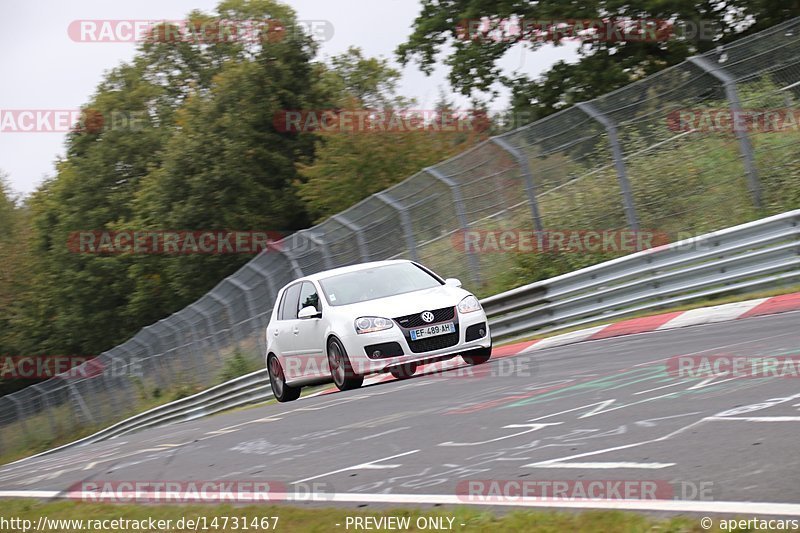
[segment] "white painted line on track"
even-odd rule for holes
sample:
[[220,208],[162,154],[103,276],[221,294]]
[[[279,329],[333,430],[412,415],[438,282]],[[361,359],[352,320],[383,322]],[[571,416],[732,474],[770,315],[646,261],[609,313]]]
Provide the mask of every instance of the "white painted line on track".
[[360,464],[347,467],[333,471],[292,482],[292,484],[296,484],[347,471],[351,470],[366,469],[388,469],[397,468],[403,465],[398,464],[378,465],[376,463],[387,460],[416,453],[422,450],[417,449],[387,457]]
[[395,428],[384,432],[355,439],[356,441],[360,441],[367,440],[381,436],[404,430],[411,429],[411,427],[398,427],[400,428]]
[[705,418],[705,420],[714,421],[727,421],[731,420],[736,421],[763,422],[800,422],[800,416],[774,416],[752,417],[719,417],[714,416]]
[[664,463],[652,462],[648,463],[626,462],[575,462],[573,463],[565,463],[533,464],[524,466],[539,468],[562,468],[585,469],[617,469],[621,468],[634,469],[659,469],[673,466],[677,463]]
[[[638,500],[624,499],[606,500],[602,499],[560,500],[521,497],[505,500],[493,501],[493,497],[443,494],[371,494],[349,493],[306,493],[298,495],[291,493],[282,494],[274,493],[272,501],[300,501],[306,503],[310,501],[348,503],[362,503],[466,505],[496,506],[528,508],[549,508],[623,510],[710,513],[788,516],[800,515],[800,504],[794,503],[733,501],[671,500]],[[29,491],[0,490],[0,498],[72,499],[81,500],[84,495],[80,493],[69,493],[58,491],[33,490]],[[103,499],[102,494],[94,493],[85,497],[97,502]],[[168,498],[170,494],[162,492],[159,496]],[[259,494],[252,494],[254,500],[258,498]]]

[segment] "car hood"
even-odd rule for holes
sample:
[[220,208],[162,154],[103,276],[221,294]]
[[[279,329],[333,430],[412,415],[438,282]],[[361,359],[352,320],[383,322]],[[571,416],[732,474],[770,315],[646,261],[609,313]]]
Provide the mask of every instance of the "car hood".
[[472,294],[461,288],[449,286],[440,286],[432,288],[372,300],[334,307],[339,312],[350,314],[354,317],[367,316],[382,316],[388,318],[394,318],[423,311],[455,306],[465,297]]

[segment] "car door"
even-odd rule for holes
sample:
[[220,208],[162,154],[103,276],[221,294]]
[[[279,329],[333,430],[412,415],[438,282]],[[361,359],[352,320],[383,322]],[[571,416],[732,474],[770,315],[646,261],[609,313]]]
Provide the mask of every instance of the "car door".
[[[327,359],[325,352],[325,315],[319,317],[311,318],[297,319],[293,327],[293,332],[295,339],[295,346],[296,350],[294,356],[298,361],[305,377],[318,376],[325,376],[329,374]],[[309,281],[303,281],[300,289],[298,305],[298,311],[309,306],[314,307],[318,313],[323,313],[322,303],[316,285]]]
[[278,356],[284,371],[286,378],[290,381],[299,377],[297,369],[290,365],[295,365],[292,356],[296,349],[295,342],[296,337],[293,331],[294,324],[297,320],[297,310],[301,283],[296,283],[287,287],[282,294],[276,320],[270,327],[272,338],[272,351]]

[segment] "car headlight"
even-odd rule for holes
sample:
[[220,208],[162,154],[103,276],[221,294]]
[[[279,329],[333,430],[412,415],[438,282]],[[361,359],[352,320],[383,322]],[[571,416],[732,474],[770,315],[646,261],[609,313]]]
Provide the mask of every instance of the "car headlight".
[[480,310],[481,306],[477,298],[473,295],[469,295],[463,299],[458,305],[458,311],[463,314],[472,312]]
[[358,334],[368,333],[388,329],[393,327],[393,322],[389,319],[381,317],[360,317],[355,320],[355,329]]

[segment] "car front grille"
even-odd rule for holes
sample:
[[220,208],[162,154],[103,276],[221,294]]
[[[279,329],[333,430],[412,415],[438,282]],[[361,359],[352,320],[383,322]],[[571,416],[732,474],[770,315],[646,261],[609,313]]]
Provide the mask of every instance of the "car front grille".
[[410,340],[410,336],[406,336],[406,340],[412,352],[416,353],[420,353],[438,350],[453,346],[457,344],[459,340],[459,328],[457,323],[456,326],[456,331],[453,333],[426,338],[414,341]]
[[444,321],[451,320],[455,317],[455,307],[447,307],[430,311],[434,314],[434,320],[431,322],[426,322],[422,320],[421,313],[417,313],[399,317],[393,319],[403,328],[416,328]]

